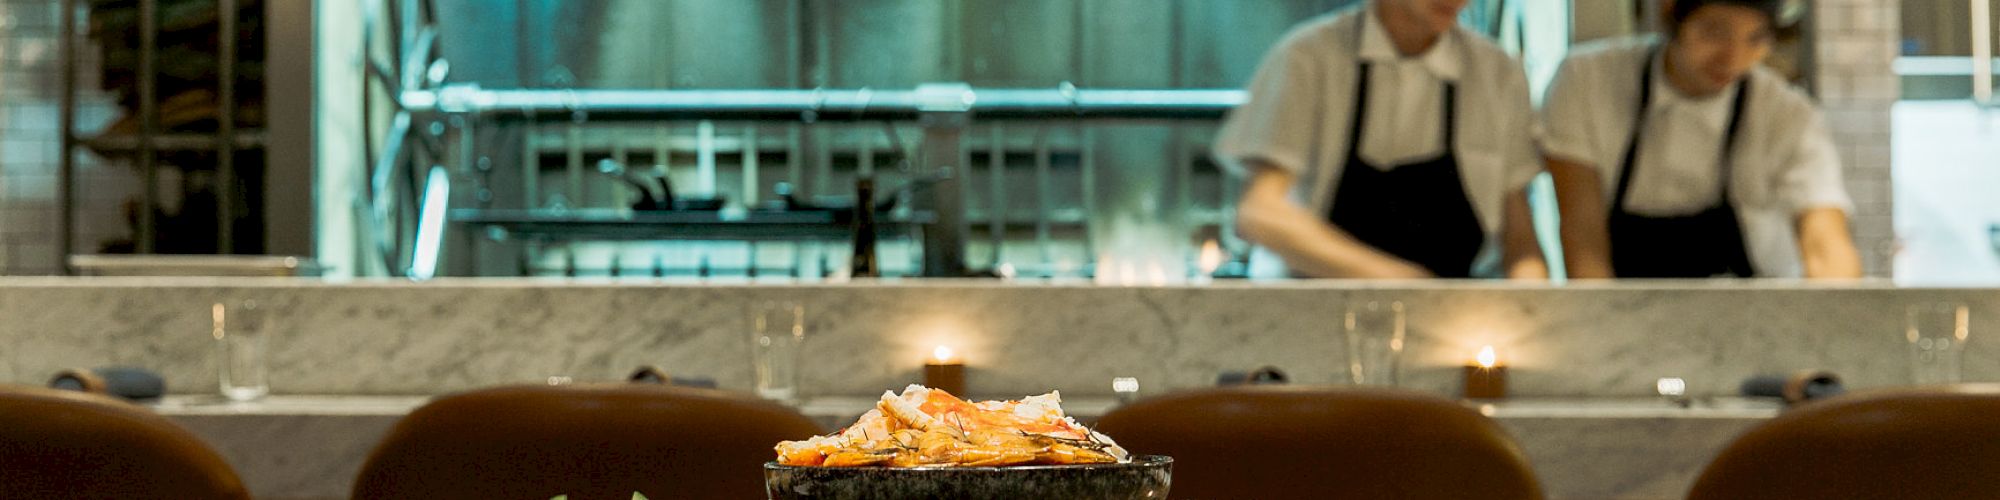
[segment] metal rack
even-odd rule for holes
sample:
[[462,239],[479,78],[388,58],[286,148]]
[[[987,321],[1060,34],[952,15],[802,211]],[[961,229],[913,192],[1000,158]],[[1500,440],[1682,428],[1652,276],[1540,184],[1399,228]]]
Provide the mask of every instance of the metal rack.
[[262,148],[266,139],[264,130],[239,130],[236,83],[238,79],[239,0],[215,0],[218,28],[216,101],[218,106],[217,129],[213,134],[171,134],[160,131],[159,70],[160,0],[138,0],[139,54],[137,80],[139,127],[135,134],[83,136],[76,129],[78,109],[78,0],[63,0],[60,5],[60,46],[61,66],[59,192],[61,240],[58,244],[66,274],[76,272],[68,257],[75,254],[77,199],[77,159],[78,147],[132,153],[142,186],[141,201],[134,230],[134,251],[139,254],[155,254],[156,213],[160,204],[160,153],[214,150],[216,157],[217,196],[216,246],[224,255],[236,248],[236,186],[238,182],[235,152]]
[[[920,202],[925,218],[895,221],[918,226],[924,242],[924,276],[961,276],[967,273],[964,256],[967,224],[959,171],[966,170],[965,134],[973,123],[1064,120],[1086,122],[1214,121],[1247,100],[1247,93],[1234,90],[1083,90],[1068,85],[1049,89],[975,89],[965,84],[928,84],[912,90],[506,90],[486,90],[471,86],[447,86],[433,90],[401,92],[397,122],[451,123],[569,121],[574,123],[657,122],[680,120],[716,120],[762,122],[916,122],[922,129],[922,146],[915,162],[917,174],[939,177]],[[450,222],[524,230],[543,236],[559,233],[581,238],[624,239],[679,238],[809,238],[830,231],[836,236],[847,227],[833,219],[767,224],[732,221],[706,214],[624,214],[462,209],[451,211]],[[398,126],[405,135],[392,138],[388,151],[400,150],[411,127]],[[1008,217],[990,213],[996,240]],[[443,252],[436,248],[416,248],[412,254],[436,257]],[[413,262],[411,268],[436,269],[436,262]],[[419,234],[442,232],[443,227],[417,228]],[[1036,157],[1046,163],[1045,143]],[[417,241],[442,242],[443,238],[421,238]],[[419,220],[447,220],[420,216]]]

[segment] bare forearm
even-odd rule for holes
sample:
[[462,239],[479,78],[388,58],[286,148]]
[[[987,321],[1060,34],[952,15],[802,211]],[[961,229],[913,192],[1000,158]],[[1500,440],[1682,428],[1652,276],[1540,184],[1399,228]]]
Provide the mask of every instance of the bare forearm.
[[1522,281],[1540,281],[1549,279],[1549,270],[1536,234],[1532,210],[1525,190],[1510,196],[1506,203],[1503,232],[1503,252],[1506,276],[1511,279]]
[[1577,279],[1610,279],[1616,276],[1611,262],[1610,245],[1607,222],[1608,216],[1600,185],[1600,178],[1593,167],[1551,158],[1549,170],[1555,182],[1557,198],[1562,221],[1560,233],[1564,251],[1564,260],[1570,277]]
[[1805,277],[1813,279],[1858,279],[1864,275],[1863,264],[1853,240],[1845,212],[1839,209],[1817,209],[1802,213],[1797,222],[1800,248]]
[[1293,271],[1306,276],[1320,278],[1370,278],[1377,279],[1420,278],[1427,274],[1418,267],[1360,242],[1344,232],[1327,224],[1307,211],[1287,204],[1268,203],[1246,203],[1239,211],[1239,225],[1245,237],[1277,253]]

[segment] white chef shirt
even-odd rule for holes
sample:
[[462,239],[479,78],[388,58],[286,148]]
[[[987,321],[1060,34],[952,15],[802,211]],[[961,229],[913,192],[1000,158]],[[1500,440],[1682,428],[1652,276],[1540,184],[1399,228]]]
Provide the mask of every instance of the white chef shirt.
[[[1214,149],[1217,161],[1237,174],[1247,174],[1245,163],[1256,159],[1300,176],[1293,198],[1318,214],[1329,211],[1350,147],[1348,143],[1360,60],[1372,63],[1366,132],[1361,136],[1360,157],[1382,169],[1429,159],[1443,152],[1442,107],[1444,81],[1457,83],[1457,153],[1465,190],[1488,238],[1481,262],[1496,263],[1506,197],[1524,188],[1544,168],[1532,135],[1535,121],[1523,69],[1511,56],[1490,41],[1461,27],[1451,30],[1423,55],[1405,58],[1398,53],[1370,3],[1300,24],[1268,54],[1249,86],[1250,102],[1232,112],[1219,133]],[[1260,251],[1252,260],[1253,276],[1282,276],[1285,272],[1275,255]]]
[[1844,187],[1837,150],[1820,112],[1808,97],[1768,68],[1756,68],[1747,78],[1715,96],[1697,99],[1685,96],[1668,83],[1660,59],[1652,57],[1661,42],[1656,36],[1645,36],[1599,42],[1577,48],[1563,64],[1544,101],[1543,150],[1549,156],[1597,168],[1607,205],[1614,199],[1624,153],[1635,127],[1643,65],[1654,64],[1652,99],[1626,204],[1628,212],[1648,216],[1687,215],[1716,205],[1721,198],[1720,161],[1736,87],[1748,84],[1749,100],[1742,119],[1730,184],[1752,262],[1761,277],[1798,277],[1802,272],[1794,219],[1805,211],[1823,208],[1850,209],[1851,203]]

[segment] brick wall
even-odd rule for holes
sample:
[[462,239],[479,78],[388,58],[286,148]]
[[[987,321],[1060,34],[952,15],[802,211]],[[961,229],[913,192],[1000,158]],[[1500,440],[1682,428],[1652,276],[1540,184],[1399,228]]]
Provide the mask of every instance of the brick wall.
[[1844,162],[1847,186],[1856,204],[1852,226],[1870,276],[1888,276],[1896,238],[1894,234],[1891,165],[1891,110],[1900,93],[1900,82],[1892,67],[1899,50],[1901,0],[1819,0],[1814,3],[1818,93]]

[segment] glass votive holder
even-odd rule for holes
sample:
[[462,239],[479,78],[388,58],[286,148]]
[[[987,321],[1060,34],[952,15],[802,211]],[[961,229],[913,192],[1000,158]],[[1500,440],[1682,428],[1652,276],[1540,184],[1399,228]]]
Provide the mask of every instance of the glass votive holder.
[[1961,379],[1962,356],[1969,334],[1969,307],[1962,303],[1950,302],[1936,302],[1907,306],[1904,336],[1909,345],[1913,382],[1919,385],[1958,383]]
[[235,402],[246,402],[261,399],[269,393],[268,367],[268,353],[270,345],[268,326],[269,311],[256,300],[243,300],[230,303],[216,303],[211,306],[212,330],[216,353],[218,390],[225,399]]
[[1403,302],[1368,300],[1349,303],[1343,322],[1350,381],[1355,385],[1394,386],[1397,382],[1400,360],[1406,336],[1406,312]]
[[753,304],[750,310],[750,339],[753,352],[753,378],[755,392],[762,398],[781,401],[795,401],[799,395],[800,369],[800,352],[805,336],[805,311],[802,304],[786,301],[761,301]]

